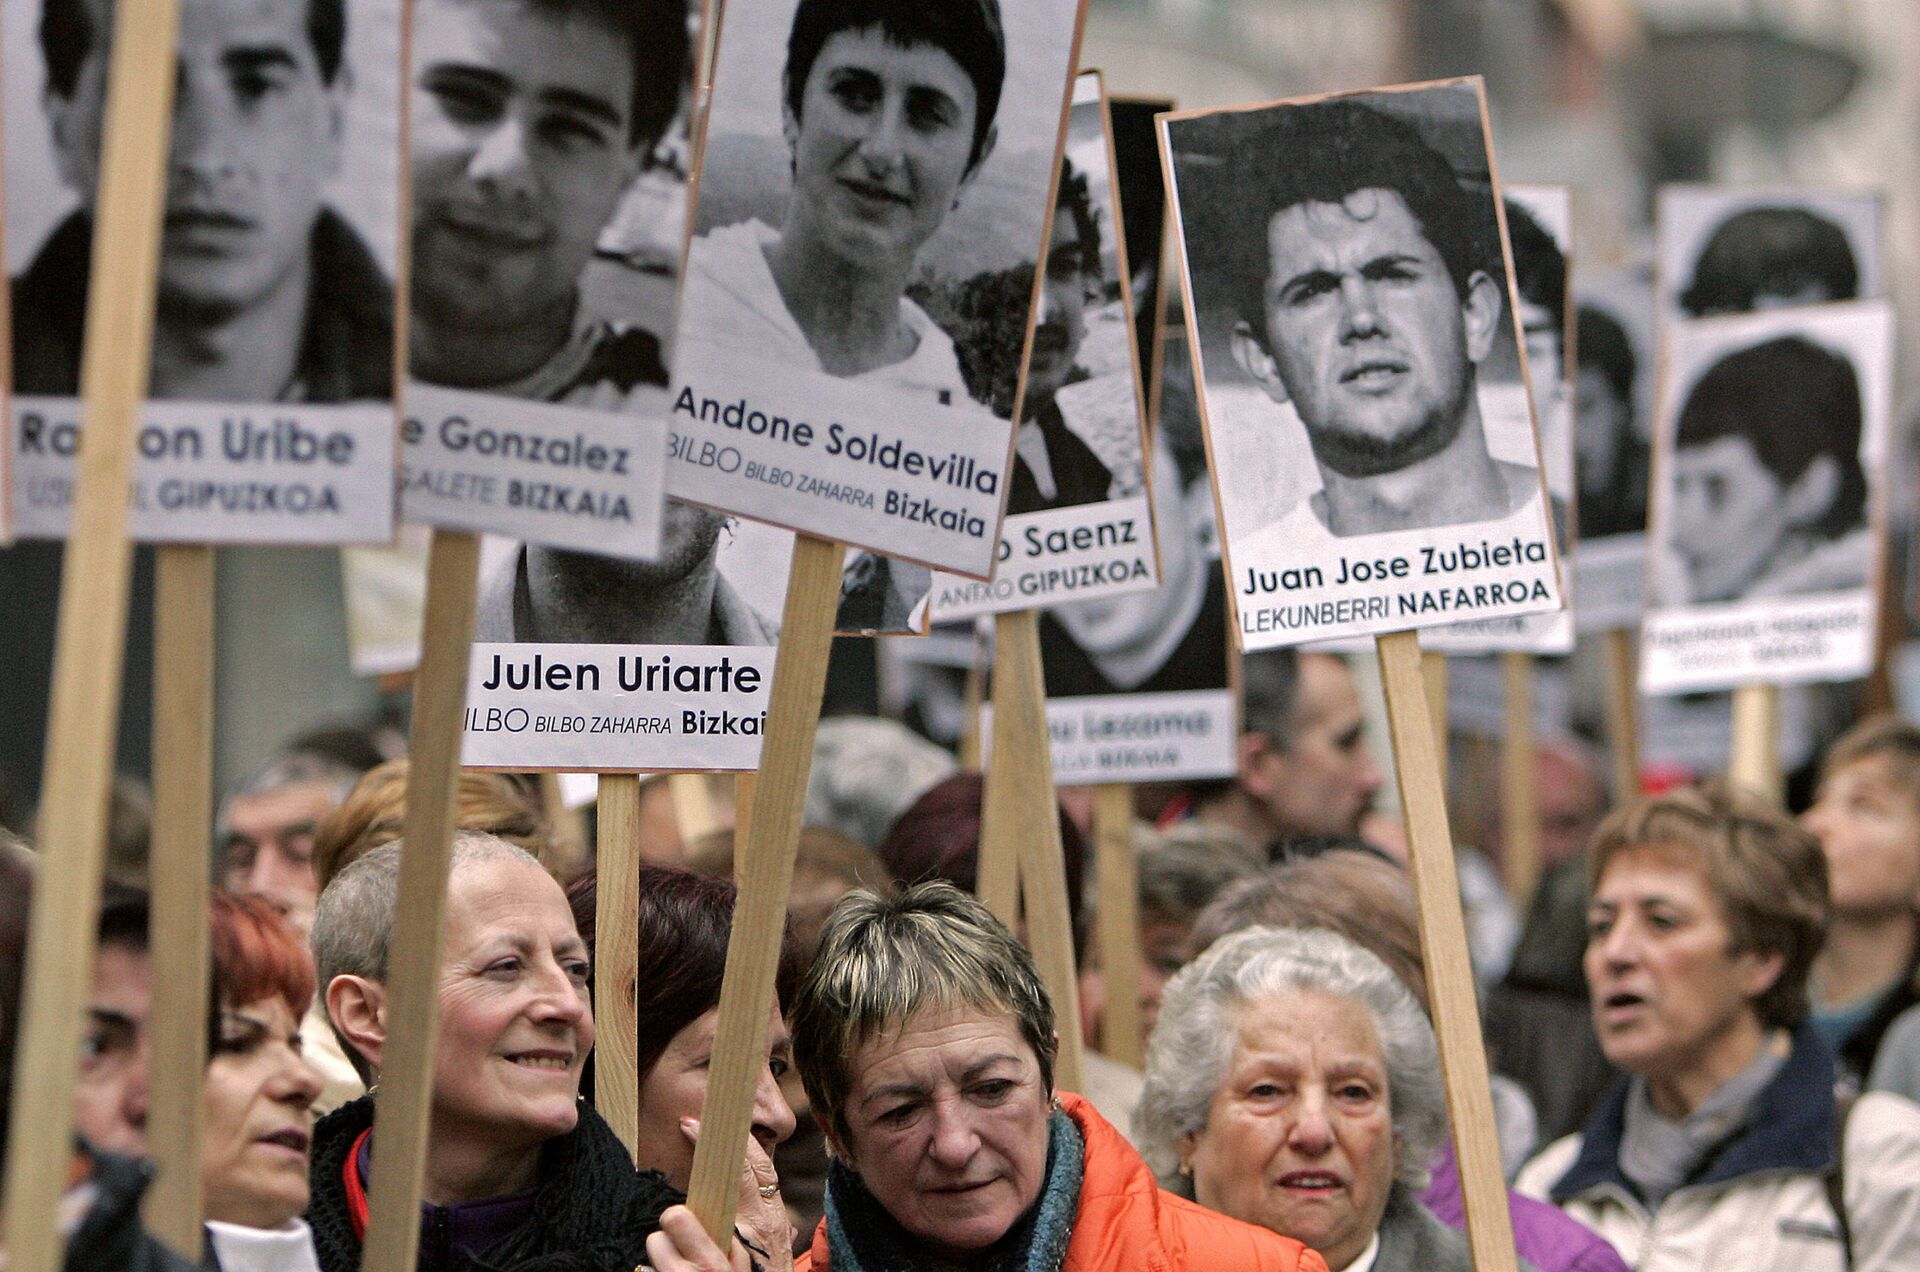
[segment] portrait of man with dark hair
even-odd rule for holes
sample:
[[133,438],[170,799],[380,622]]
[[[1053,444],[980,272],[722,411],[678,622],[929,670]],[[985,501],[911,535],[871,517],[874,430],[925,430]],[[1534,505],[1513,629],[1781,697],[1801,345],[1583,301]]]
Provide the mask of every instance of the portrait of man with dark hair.
[[[343,152],[355,144],[344,123],[353,76],[346,55],[349,20],[363,9],[344,0],[184,0],[181,11],[150,389],[155,399],[233,402],[341,403],[391,398],[394,355],[392,284],[361,234],[329,202],[329,186],[341,173]],[[38,31],[45,76],[42,100],[58,176],[78,205],[53,228],[12,284],[15,391],[68,397],[78,392],[95,208],[99,199],[113,0],[43,0]],[[396,8],[366,5],[365,11],[396,21]],[[15,185],[8,197],[26,206],[32,190]]]
[[1467,194],[1449,161],[1407,121],[1365,102],[1334,100],[1288,108],[1235,146],[1229,166],[1234,212],[1244,226],[1227,246],[1237,318],[1230,343],[1240,367],[1274,403],[1290,405],[1303,426],[1323,485],[1279,526],[1307,521],[1337,538],[1503,519],[1541,496],[1538,469],[1494,457],[1488,445],[1478,388],[1478,367],[1492,354],[1506,310],[1500,253],[1487,232],[1492,217]]
[[1668,579],[1665,604],[1708,603],[1842,591],[1866,587],[1873,548],[1867,526],[1868,483],[1860,456],[1864,417],[1860,375],[1848,357],[1796,334],[1759,342],[1718,358],[1688,389],[1676,425],[1670,481],[1671,519],[1665,538],[1677,576]]
[[1606,309],[1582,303],[1575,314],[1579,352],[1575,386],[1575,424],[1576,472],[1579,483],[1577,518],[1580,539],[1642,534],[1646,530],[1650,449],[1636,421],[1639,359],[1624,325]]
[[1693,264],[1690,281],[1678,297],[1681,308],[1692,317],[1704,317],[1855,299],[1859,294],[1859,267],[1846,231],[1834,221],[1802,206],[1751,206],[1729,216],[1712,231]]

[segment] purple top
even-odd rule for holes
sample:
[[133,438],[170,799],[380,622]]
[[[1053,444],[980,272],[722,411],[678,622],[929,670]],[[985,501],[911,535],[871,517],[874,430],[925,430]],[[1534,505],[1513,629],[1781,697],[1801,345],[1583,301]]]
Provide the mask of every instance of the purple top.
[[[1517,1255],[1543,1272],[1631,1272],[1627,1264],[1606,1240],[1550,1203],[1507,1192]],[[1443,1222],[1457,1229],[1465,1230],[1464,1201],[1453,1144],[1448,1140],[1436,1156],[1429,1186],[1418,1199]]]
[[[469,1267],[472,1259],[481,1255],[522,1224],[531,1214],[538,1189],[530,1189],[506,1195],[458,1203],[445,1207],[422,1203],[420,1269],[459,1269]],[[371,1135],[361,1142],[355,1165],[363,1185],[370,1177]]]

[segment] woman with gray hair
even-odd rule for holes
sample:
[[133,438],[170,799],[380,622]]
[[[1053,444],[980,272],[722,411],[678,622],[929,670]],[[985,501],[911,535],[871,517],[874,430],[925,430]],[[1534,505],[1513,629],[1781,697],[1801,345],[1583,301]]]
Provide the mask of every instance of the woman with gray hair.
[[824,1219],[795,1268],[810,1272],[919,1268],[1117,1272],[1148,1268],[1169,1272],[1325,1272],[1322,1260],[1300,1243],[1214,1213],[1160,1190],[1139,1154],[1084,1099],[1056,1091],[1054,1011],[1027,952],[982,903],[944,882],[911,887],[896,901],[856,892],[842,901],[824,928],[820,951],[798,994],[793,1017],[798,1068],[832,1150]]
[[1146,1086],[1135,1121],[1136,1139],[1168,1188],[1213,1209],[1297,1238],[1321,1254],[1335,1272],[1472,1272],[1465,1239],[1421,1206],[1414,1196],[1446,1131],[1446,1109],[1434,1032],[1417,1000],[1379,958],[1331,931],[1254,927],[1224,937],[1169,982],[1149,1049]]

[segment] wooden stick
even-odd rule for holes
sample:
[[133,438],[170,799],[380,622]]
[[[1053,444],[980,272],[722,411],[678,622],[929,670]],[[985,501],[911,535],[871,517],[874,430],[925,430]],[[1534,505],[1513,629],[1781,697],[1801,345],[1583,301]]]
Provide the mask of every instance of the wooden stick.
[[639,1077],[637,1067],[637,1008],[631,988],[637,974],[637,908],[640,864],[640,779],[634,774],[606,773],[599,778],[596,898],[595,985],[595,1108],[632,1152],[637,1150],[639,1111]]
[[436,528],[430,545],[421,664],[417,680],[410,744],[411,759],[396,912],[407,917],[393,929],[387,988],[389,1031],[385,1044],[375,1113],[378,1132],[373,1141],[368,1227],[361,1266],[368,1272],[412,1272],[416,1265],[424,1171],[430,1125],[431,1089],[439,1024],[438,987],[464,710],[474,616],[479,536]]
[[1540,873],[1540,832],[1537,751],[1537,741],[1533,709],[1535,664],[1532,654],[1509,652],[1500,655],[1504,680],[1505,729],[1502,744],[1502,866],[1510,895],[1523,913],[1529,904]]
[[1055,1082],[1066,1090],[1082,1090],[1082,1045],[1071,918],[1059,824],[1059,808],[1053,782],[1036,611],[1027,610],[996,615],[993,735],[986,776],[977,879],[980,898],[1017,932],[1016,906],[1023,898],[1027,942],[1052,1000],[1061,1047],[1055,1065]]
[[1099,899],[1097,912],[1105,1006],[1102,1024],[1102,1050],[1109,1058],[1139,1069],[1143,1063],[1143,1029],[1140,1002],[1141,937],[1138,900],[1138,867],[1133,840],[1134,820],[1132,787],[1122,783],[1096,786],[1093,821]]
[[1426,698],[1431,716],[1431,726],[1435,735],[1440,763],[1439,773],[1444,788],[1448,776],[1447,761],[1449,754],[1448,694],[1449,690],[1449,668],[1446,654],[1421,650],[1420,667],[1424,680]]
[[1637,798],[1640,790],[1639,731],[1635,633],[1625,628],[1604,632],[1607,724],[1612,759],[1614,799],[1621,804]]
[[1426,701],[1417,633],[1400,631],[1377,638],[1402,806],[1407,826],[1411,867],[1419,911],[1426,977],[1447,1089],[1449,1112],[1462,1185],[1469,1243],[1476,1272],[1513,1272],[1517,1265],[1465,927],[1430,706]]
[[1734,689],[1732,705],[1732,744],[1729,771],[1731,781],[1777,804],[1784,800],[1784,784],[1780,755],[1780,690],[1776,684],[1751,684]]
[[153,931],[165,937],[151,942],[154,992],[151,1016],[152,1060],[149,1138],[159,1170],[143,1204],[147,1227],[167,1245],[198,1262],[202,1242],[201,1120],[208,1042],[206,1023],[210,985],[208,882],[212,872],[215,550],[203,544],[157,548],[152,761],[154,800],[150,874]]
[[757,774],[753,772],[742,772],[735,775],[734,788],[734,827],[733,880],[737,888],[744,882],[745,859],[742,850],[750,830],[751,813],[754,800]]
[[132,550],[128,536],[129,496],[137,423],[149,384],[159,249],[176,66],[179,0],[115,5],[81,373],[84,427],[79,445],[72,526],[63,565],[41,803],[40,846],[10,1107],[18,1112],[7,1149],[5,1209],[0,1218],[11,1272],[55,1272],[62,1259],[55,1214],[72,1156],[72,1102],[92,965],[118,722]]
[[796,536],[762,754],[744,841],[736,842],[736,861],[745,860],[729,943],[707,1092],[688,1190],[688,1205],[723,1251],[729,1247],[757,1083],[765,1060],[767,1023],[774,1005],[775,979],[814,742],[824,690],[845,546],[804,534]]

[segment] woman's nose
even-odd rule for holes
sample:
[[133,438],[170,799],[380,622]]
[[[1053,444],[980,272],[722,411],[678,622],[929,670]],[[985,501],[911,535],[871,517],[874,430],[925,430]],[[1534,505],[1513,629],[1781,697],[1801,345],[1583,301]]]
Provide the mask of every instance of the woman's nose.
[[796,1128],[796,1118],[780,1089],[777,1079],[773,1075],[770,1066],[763,1066],[756,1089],[754,1109],[753,1131],[770,1153],[773,1146],[789,1139]]

